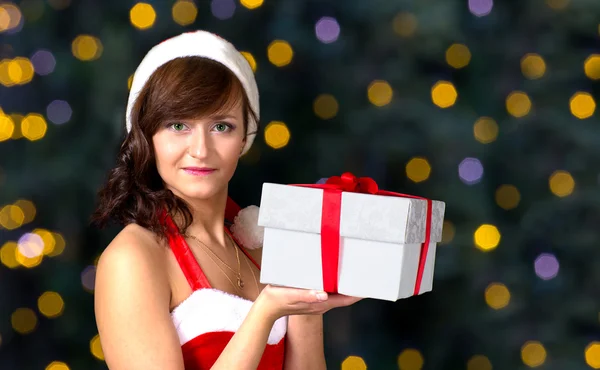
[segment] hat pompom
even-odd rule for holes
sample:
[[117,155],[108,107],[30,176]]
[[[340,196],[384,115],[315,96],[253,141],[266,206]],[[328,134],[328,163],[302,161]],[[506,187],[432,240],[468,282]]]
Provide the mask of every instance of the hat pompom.
[[264,228],[258,225],[259,207],[252,205],[240,210],[235,218],[231,227],[231,231],[233,235],[241,245],[247,249],[257,249],[262,247],[264,234]]

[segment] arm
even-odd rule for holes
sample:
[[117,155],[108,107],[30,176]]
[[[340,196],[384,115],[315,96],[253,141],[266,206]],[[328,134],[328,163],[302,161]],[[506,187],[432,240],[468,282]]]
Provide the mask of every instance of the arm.
[[288,322],[288,329],[286,337],[286,353],[284,367],[285,370],[307,369],[316,369],[314,370],[326,369],[326,365],[324,353],[323,332],[323,314],[316,315],[294,315],[289,317]]

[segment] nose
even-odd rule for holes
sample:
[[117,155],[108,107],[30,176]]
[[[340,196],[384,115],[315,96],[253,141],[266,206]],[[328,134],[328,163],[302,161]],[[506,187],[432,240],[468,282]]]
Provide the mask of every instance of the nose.
[[195,129],[193,134],[189,136],[188,151],[190,156],[198,159],[202,159],[207,157],[210,151],[211,145],[210,135],[203,130],[199,129]]

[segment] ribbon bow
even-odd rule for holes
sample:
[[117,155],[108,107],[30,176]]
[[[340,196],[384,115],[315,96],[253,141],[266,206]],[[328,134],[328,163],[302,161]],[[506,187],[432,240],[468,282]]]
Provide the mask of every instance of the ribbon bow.
[[326,184],[337,186],[340,190],[348,192],[362,193],[373,194],[377,194],[379,190],[376,182],[372,178],[366,177],[361,177],[359,178],[351,173],[347,172],[339,176],[333,176],[329,178],[326,182]]

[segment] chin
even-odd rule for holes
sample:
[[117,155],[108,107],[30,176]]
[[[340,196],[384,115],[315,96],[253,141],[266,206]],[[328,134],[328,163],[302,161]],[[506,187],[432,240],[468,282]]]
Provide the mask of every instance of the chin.
[[219,194],[222,189],[217,187],[209,186],[203,185],[205,186],[194,186],[180,189],[179,193],[183,195],[186,198],[193,200],[204,200],[212,198]]

